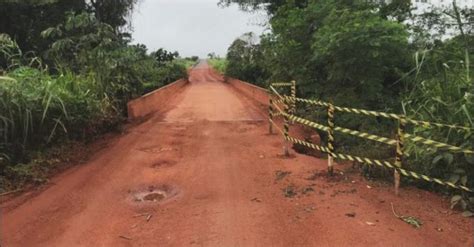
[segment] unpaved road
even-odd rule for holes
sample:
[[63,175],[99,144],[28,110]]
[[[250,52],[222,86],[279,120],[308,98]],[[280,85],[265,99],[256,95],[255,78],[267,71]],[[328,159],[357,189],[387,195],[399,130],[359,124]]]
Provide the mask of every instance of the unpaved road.
[[[394,196],[391,185],[365,181],[349,166],[340,166],[338,176],[329,179],[324,175],[326,161],[294,153],[291,158],[281,157],[282,138],[278,135],[268,135],[265,118],[254,104],[224,83],[203,62],[192,71],[191,83],[170,103],[173,107],[165,114],[157,114],[141,124],[129,127],[125,134],[109,140],[108,147],[97,153],[88,163],[71,169],[55,177],[46,188],[27,199],[15,198],[2,204],[1,227],[1,246],[9,247],[58,246],[308,246],[473,246],[473,222],[450,210],[446,198],[413,188],[403,188],[401,197]],[[416,216],[424,223],[420,229],[415,229],[392,215],[391,202],[399,214]],[[294,188],[295,196],[286,198],[284,191],[290,192],[289,188]],[[292,174],[276,176],[276,171],[288,171]]]

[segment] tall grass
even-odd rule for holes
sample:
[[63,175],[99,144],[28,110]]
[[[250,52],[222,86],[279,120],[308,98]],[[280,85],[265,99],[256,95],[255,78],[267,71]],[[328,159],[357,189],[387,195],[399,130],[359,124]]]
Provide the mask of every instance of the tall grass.
[[[468,127],[474,130],[474,85],[471,62],[474,57],[468,50],[463,49],[463,42],[457,38],[447,41],[443,44],[430,50],[418,51],[414,56],[415,64],[413,76],[408,77],[411,82],[403,100],[403,108],[407,116],[428,121],[446,123]],[[434,177],[442,178],[456,184],[461,184],[470,188],[474,188],[474,156],[466,154],[449,152],[418,145],[414,143],[407,142],[406,151],[409,155],[406,162],[410,169]],[[467,130],[460,130],[448,128],[434,128],[414,127],[412,130],[416,135],[470,149],[474,148],[474,132]],[[460,204],[462,209],[474,212],[474,197],[465,193],[453,196],[453,205]],[[434,186],[429,183],[424,186]]]
[[41,70],[29,67],[19,67],[0,79],[0,128],[3,137],[0,143],[4,156],[8,156],[10,163],[27,162],[29,157],[26,151],[30,148],[39,145],[46,145],[66,134],[71,137],[81,137],[87,132],[97,127],[98,123],[111,116],[114,110],[106,99],[101,100],[90,90],[92,86],[90,82],[92,78],[83,78],[70,74],[51,76]]

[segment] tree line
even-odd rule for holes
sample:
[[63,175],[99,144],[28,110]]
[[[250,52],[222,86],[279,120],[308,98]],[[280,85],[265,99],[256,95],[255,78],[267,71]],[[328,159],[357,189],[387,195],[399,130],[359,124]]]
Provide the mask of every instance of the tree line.
[[0,191],[17,188],[27,183],[43,181],[52,169],[68,158],[61,152],[51,156],[51,150],[75,141],[85,142],[92,139],[99,134],[118,128],[126,117],[126,104],[129,100],[173,81],[187,76],[187,67],[196,61],[180,59],[178,53],[160,49],[150,53],[145,45],[131,43],[130,17],[137,4],[138,0],[74,0],[0,0]]
[[[461,8],[454,0],[445,8],[433,8],[424,12],[416,11],[409,0],[381,1],[317,0],[260,0],[256,1],[240,0],[220,0],[221,5],[237,4],[245,11],[264,11],[268,17],[268,30],[259,37],[249,32],[236,39],[228,49],[225,73],[229,76],[236,77],[266,88],[270,82],[297,80],[299,97],[328,101],[341,106],[404,114],[411,118],[428,121],[459,125],[474,128],[474,83],[473,79],[474,41],[474,8]],[[474,156],[434,149],[408,142],[404,150],[408,155],[404,163],[405,168],[430,176],[444,179],[474,188]],[[360,117],[356,115],[340,114],[336,118],[336,125],[361,131],[391,137],[395,135],[396,123],[388,119]],[[336,148],[342,152],[382,159],[393,157],[393,149],[356,138],[336,134]],[[431,139],[437,140],[472,149],[474,145],[474,133],[445,128],[430,128],[409,126],[407,131]],[[326,121],[325,109],[300,108],[298,114],[320,122]],[[452,203],[474,213],[474,196],[466,194],[455,196]],[[435,185],[407,179],[419,186],[449,192]],[[323,141],[326,133],[320,132]],[[378,175],[371,171],[370,176]]]

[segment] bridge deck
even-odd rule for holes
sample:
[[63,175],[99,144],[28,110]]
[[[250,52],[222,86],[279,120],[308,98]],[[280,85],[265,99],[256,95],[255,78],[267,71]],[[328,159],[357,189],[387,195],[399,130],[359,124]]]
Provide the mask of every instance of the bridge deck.
[[[108,141],[108,147],[99,152],[86,164],[74,168],[54,178],[45,190],[16,207],[13,202],[4,204],[1,222],[1,238],[5,246],[347,246],[450,246],[473,245],[468,233],[474,230],[468,220],[456,215],[447,216],[448,203],[432,193],[411,188],[404,188],[401,197],[394,196],[390,186],[366,181],[348,166],[339,166],[341,173],[329,180],[325,177],[326,161],[294,153],[291,158],[282,158],[282,138],[278,135],[267,135],[267,122],[251,102],[224,83],[203,62],[193,70],[190,84],[169,103],[175,106],[163,116],[158,114],[140,125],[128,128],[125,134]],[[400,214],[418,216],[425,224],[417,230],[393,216],[390,205],[392,201]],[[277,171],[290,171],[289,175],[280,172],[276,177]]]

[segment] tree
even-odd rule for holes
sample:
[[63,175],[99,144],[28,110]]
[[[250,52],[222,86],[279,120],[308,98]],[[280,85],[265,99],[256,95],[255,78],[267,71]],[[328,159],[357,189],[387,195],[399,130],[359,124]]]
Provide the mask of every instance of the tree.
[[207,55],[209,59],[214,59],[218,57],[215,53],[216,52],[212,52]]
[[41,39],[40,32],[50,27],[53,27],[65,21],[67,14],[71,12],[78,13],[86,12],[92,14],[99,22],[106,23],[111,26],[116,34],[125,37],[129,36],[126,29],[129,19],[130,14],[133,10],[138,0],[73,0],[75,1],[67,0],[9,0],[11,1],[0,0],[0,33],[5,33],[11,36],[18,44],[22,50],[26,52],[33,51],[39,54],[48,49],[51,40]]
[[161,65],[165,64],[165,63],[173,61],[174,59],[179,57],[179,53],[177,51],[173,52],[170,52],[162,48],[161,48],[156,51],[151,53],[151,56],[155,58],[156,62]]
[[252,82],[258,85],[264,85],[268,76],[266,72],[263,67],[263,54],[260,45],[255,43],[256,36],[252,33],[246,33],[234,41],[228,49],[227,58],[228,64],[225,71],[226,75],[239,78],[243,80]]

